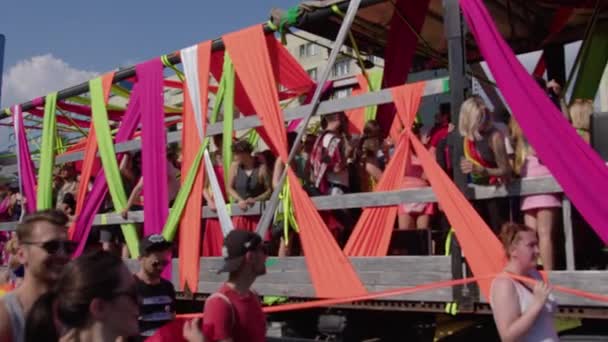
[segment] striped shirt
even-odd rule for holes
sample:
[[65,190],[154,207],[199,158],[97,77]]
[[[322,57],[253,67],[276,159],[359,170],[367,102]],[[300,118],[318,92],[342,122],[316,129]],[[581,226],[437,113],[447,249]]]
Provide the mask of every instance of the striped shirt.
[[158,328],[173,320],[175,311],[175,291],[173,285],[166,280],[162,279],[160,283],[152,285],[145,283],[136,276],[137,291],[140,298],[140,313],[139,320],[140,336],[145,337],[152,336]]

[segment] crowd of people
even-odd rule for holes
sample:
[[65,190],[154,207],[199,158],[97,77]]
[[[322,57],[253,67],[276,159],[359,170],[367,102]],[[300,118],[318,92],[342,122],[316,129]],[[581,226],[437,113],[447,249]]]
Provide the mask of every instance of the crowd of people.
[[[121,260],[130,257],[120,230],[113,226],[100,226],[89,238],[87,253],[71,261],[70,256],[77,246],[68,239],[66,227],[74,221],[80,180],[77,164],[66,164],[58,169],[54,182],[55,209],[22,216],[25,200],[15,187],[0,187],[0,221],[20,221],[14,233],[3,233],[5,273],[4,280],[13,289],[0,300],[0,341],[115,341],[136,335],[142,341],[175,318],[175,292],[172,284],[160,276],[176,252],[175,246],[159,235],[146,236],[141,239],[138,271],[131,273]],[[197,321],[181,322],[182,336],[189,341],[263,341],[265,333],[265,321],[257,295],[249,289],[257,277],[265,273],[264,261],[267,255],[292,256],[302,254],[296,230],[283,234],[283,217],[277,217],[267,236],[260,237],[255,232],[261,217],[241,214],[233,217],[234,231],[224,238],[219,219],[203,218],[202,256],[225,256],[226,262],[221,271],[229,273],[228,282],[206,301],[204,324]],[[442,104],[431,128],[415,124],[411,130],[435,156],[440,166],[459,184],[498,186],[506,184],[516,177],[539,177],[552,175],[528,143],[514,117],[492,113],[482,98],[473,95],[461,105],[458,123],[451,123],[450,104]],[[379,123],[369,120],[359,136],[349,134],[347,118],[342,112],[322,116],[320,130],[307,133],[291,166],[310,196],[339,196],[343,194],[373,191],[394,154],[395,142],[383,136]],[[558,194],[535,194],[516,199],[496,198],[472,200],[472,204],[503,242],[509,262],[504,272],[538,278],[537,266],[549,271],[557,267],[554,238],[562,201]],[[268,150],[259,151],[245,139],[233,141],[231,167],[225,171],[221,136],[214,136],[213,165],[224,199],[233,201],[244,213],[257,203],[269,199],[285,166]],[[498,329],[503,340],[518,340],[523,336],[544,336],[547,341],[554,341],[548,318],[554,310],[550,289],[541,283],[532,288],[505,275],[494,282],[491,300]],[[442,253],[443,239],[449,227],[440,206],[433,202],[400,204],[394,235],[405,234],[391,244],[390,254],[417,254],[424,250],[417,232],[435,230],[444,233],[430,237],[434,243],[425,253]],[[122,158],[120,167],[128,199],[128,205],[120,214],[127,219],[129,211],[142,209],[144,198],[141,153],[131,153]],[[320,213],[339,245],[344,246],[360,214],[360,210],[340,209]],[[590,101],[575,100],[564,114],[585,141],[590,142],[589,122],[593,107]],[[423,168],[413,150],[407,157],[401,188],[406,189],[430,186]],[[179,190],[180,152],[172,146],[167,155],[167,171],[170,206]],[[206,205],[212,210],[217,210],[216,196],[207,183],[203,194]],[[555,82],[539,83],[552,98],[560,90]],[[103,212],[115,212],[109,196],[101,207]],[[295,144],[296,133],[288,133],[289,148]]]

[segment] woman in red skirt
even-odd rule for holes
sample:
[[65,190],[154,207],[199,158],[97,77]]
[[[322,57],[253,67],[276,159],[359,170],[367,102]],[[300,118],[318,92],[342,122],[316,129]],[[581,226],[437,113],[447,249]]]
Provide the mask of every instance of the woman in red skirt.
[[[260,163],[252,156],[253,148],[251,144],[243,139],[234,143],[232,148],[234,157],[234,161],[230,169],[227,189],[229,194],[238,205],[242,211],[246,211],[257,202],[266,200],[270,197],[272,190],[271,185],[270,174],[266,165]],[[255,231],[260,218],[260,215],[246,215],[242,216],[233,216],[233,222],[234,228],[250,231]]]

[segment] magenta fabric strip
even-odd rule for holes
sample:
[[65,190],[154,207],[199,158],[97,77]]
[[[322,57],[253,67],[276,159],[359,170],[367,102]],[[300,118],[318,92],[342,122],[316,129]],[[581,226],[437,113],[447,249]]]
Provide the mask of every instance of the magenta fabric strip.
[[[322,93],[322,97],[326,96],[328,92],[332,89],[333,89],[333,82],[335,81],[326,81],[324,85],[323,86]],[[303,119],[298,119],[291,121],[288,126],[288,132],[292,132],[296,130],[298,126]],[[310,103],[314,94],[314,92],[316,88],[316,86],[309,91],[305,100],[303,104],[305,105]]]
[[13,118],[15,126],[15,132],[18,148],[18,162],[19,176],[22,192],[26,199],[26,204],[25,206],[27,213],[32,213],[36,211],[36,179],[34,171],[35,169],[32,161],[23,120],[23,115],[20,105],[15,105],[13,111]]
[[[102,167],[97,174],[91,191],[87,195],[83,209],[78,217],[73,239],[78,242],[78,248],[73,256],[80,256],[84,250],[89,235],[91,230],[94,218],[104,201],[108,192],[108,188],[103,169]],[[124,142],[130,140],[135,132],[140,121],[140,103],[138,85],[136,84],[133,88],[130,101],[126,112],[115,139],[116,143]]]
[[145,196],[144,194],[144,236],[161,233],[168,215],[168,194],[166,144],[166,129],[164,124],[163,93],[163,65],[159,58],[136,65],[136,72],[141,93],[141,110],[143,114],[141,118],[142,168]]
[[31,101],[34,106],[39,106],[43,105],[44,98],[43,97],[40,97],[36,98],[31,100]]
[[502,38],[487,10],[481,0],[460,0],[460,4],[467,22],[488,65],[503,95],[527,138],[543,162],[547,166],[566,194],[583,216],[605,243],[608,243],[608,203],[605,199],[605,195],[608,191],[608,169],[605,163],[591,147],[583,141],[557,108],[527,72]]
[[[385,66],[382,85],[383,89],[400,85],[405,84],[411,67],[418,43],[417,35],[413,32],[409,25],[414,29],[420,32],[428,11],[430,0],[419,0],[415,1],[407,0],[396,0],[396,7],[389,25],[388,42],[385,49]],[[377,116],[377,120],[384,134],[388,135],[396,112],[393,102],[378,106]],[[400,16],[397,10],[404,16],[407,22]]]

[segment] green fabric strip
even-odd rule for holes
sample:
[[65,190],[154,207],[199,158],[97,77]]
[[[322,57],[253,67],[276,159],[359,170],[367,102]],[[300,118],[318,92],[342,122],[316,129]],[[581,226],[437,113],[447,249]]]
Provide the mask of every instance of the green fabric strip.
[[259,141],[260,137],[258,133],[255,129],[251,129],[247,135],[247,139],[250,144],[255,148],[257,145]]
[[[373,92],[378,91],[381,87],[382,80],[383,76],[383,70],[376,70],[378,71],[368,72],[368,81],[369,83],[368,88],[368,92]],[[378,106],[374,105],[375,106],[370,106],[366,107],[365,112],[365,122],[371,121],[376,119],[377,110]]]
[[206,138],[198,151],[195,159],[192,164],[185,179],[180,188],[166,222],[162,234],[167,241],[173,241],[177,232],[178,226],[189,196],[197,176],[208,140]]
[[[103,92],[102,78],[95,78],[89,82],[92,107],[92,117],[97,139],[98,147],[108,187],[116,212],[120,212],[126,208],[127,200],[113,144]],[[138,237],[135,226],[136,225],[130,224],[121,225],[123,235],[127,244],[128,249],[132,258],[136,258],[139,256]]]
[[580,60],[580,66],[572,93],[571,100],[578,99],[595,99],[603,73],[608,61],[608,21],[599,21],[595,26],[588,42],[584,43],[585,47]]
[[56,112],[57,91],[46,96],[43,123],[42,141],[41,145],[40,164],[38,175],[37,196],[37,210],[53,209],[53,170],[55,158],[56,130]]
[[224,167],[224,176],[226,181],[228,180],[229,172],[232,161],[232,136],[233,132],[234,110],[235,78],[235,74],[234,67],[228,53],[225,53],[222,77],[224,81],[223,104],[224,113],[223,120],[223,133],[222,152]]
[[[187,175],[176,196],[172,209],[171,209],[162,233],[163,237],[168,241],[173,241],[176,235],[179,223],[191,192],[205,152],[210,142],[210,137],[205,137],[201,146],[191,167],[188,171]],[[219,105],[223,91],[220,83],[215,105],[211,115],[210,122],[212,124],[216,122],[219,110]]]

